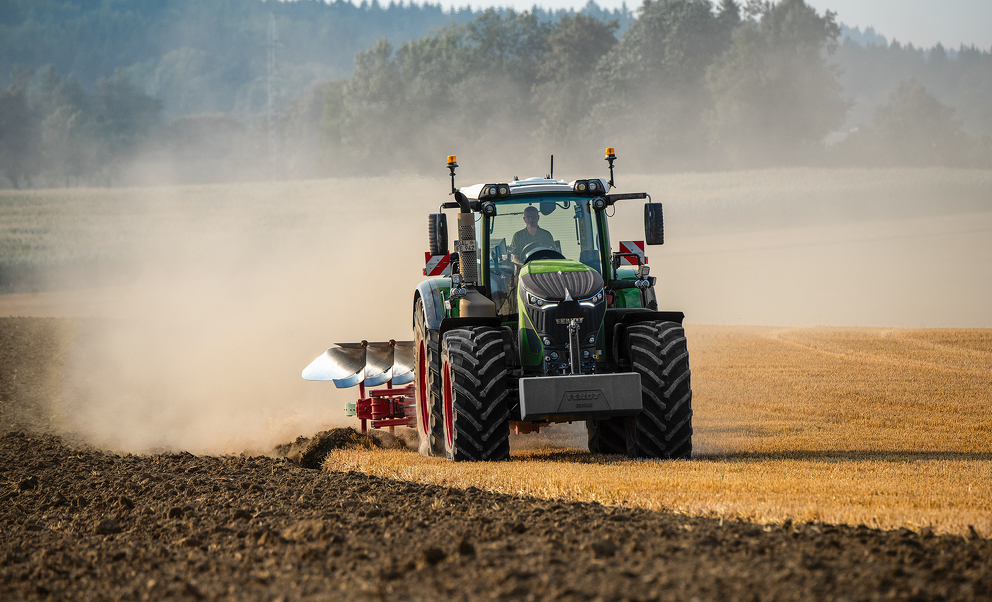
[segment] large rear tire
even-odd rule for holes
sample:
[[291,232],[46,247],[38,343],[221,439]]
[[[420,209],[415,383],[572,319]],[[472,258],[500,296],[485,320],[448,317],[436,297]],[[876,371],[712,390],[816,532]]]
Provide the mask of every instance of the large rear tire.
[[640,373],[643,410],[634,419],[634,429],[628,441],[627,454],[632,457],[644,458],[687,459],[692,456],[692,420],[690,374],[687,343],[683,327],[676,322],[646,322],[632,325],[627,329],[628,353],[634,372]]
[[602,420],[586,420],[589,451],[592,453],[626,455],[628,446],[626,419],[622,418],[611,418]]
[[419,296],[415,303],[414,312],[415,386],[415,408],[417,420],[418,450],[422,456],[440,456],[444,455],[441,401],[440,355],[437,341],[432,339],[431,334],[425,326],[423,301]]
[[454,461],[499,461],[509,457],[509,412],[507,403],[508,393],[506,383],[507,373],[502,333],[496,329],[485,327],[470,327],[446,331],[442,344],[441,361],[444,437],[445,456]]

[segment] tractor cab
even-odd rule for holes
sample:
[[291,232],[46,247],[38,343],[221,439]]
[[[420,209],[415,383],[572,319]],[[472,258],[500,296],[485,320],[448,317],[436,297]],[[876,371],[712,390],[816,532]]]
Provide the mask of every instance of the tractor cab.
[[[541,273],[555,265],[554,271],[594,271],[602,280],[609,264],[608,253],[609,243],[605,217],[593,209],[591,198],[577,198],[573,192],[575,183],[539,178],[533,178],[499,185],[478,185],[462,189],[467,198],[492,204],[489,213],[477,213],[476,236],[477,248],[486,251],[478,254],[479,286],[495,304],[497,314],[508,318],[519,312],[517,283],[523,269],[530,273]],[[501,186],[508,191],[502,195],[497,192]],[[606,182],[601,180],[597,183],[605,190]],[[494,187],[497,195],[490,192]]]

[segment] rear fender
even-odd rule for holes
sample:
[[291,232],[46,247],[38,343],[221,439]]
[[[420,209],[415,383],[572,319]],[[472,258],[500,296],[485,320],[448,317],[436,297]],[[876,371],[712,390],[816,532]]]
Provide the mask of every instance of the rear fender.
[[450,289],[450,278],[433,278],[424,281],[419,284],[413,300],[414,308],[418,298],[423,299],[424,323],[429,331],[438,331],[442,321],[445,317],[445,309],[443,301],[443,295],[447,294]]

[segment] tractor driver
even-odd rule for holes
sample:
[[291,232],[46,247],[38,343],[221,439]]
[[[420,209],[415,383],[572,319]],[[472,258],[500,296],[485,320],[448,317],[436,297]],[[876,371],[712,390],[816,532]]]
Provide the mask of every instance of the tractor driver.
[[522,254],[524,248],[531,244],[537,243],[542,246],[553,247],[554,243],[553,235],[548,231],[538,226],[540,215],[538,209],[533,206],[527,206],[523,213],[523,217],[526,227],[515,233],[512,239],[511,245],[513,249],[512,261],[519,266],[524,264]]

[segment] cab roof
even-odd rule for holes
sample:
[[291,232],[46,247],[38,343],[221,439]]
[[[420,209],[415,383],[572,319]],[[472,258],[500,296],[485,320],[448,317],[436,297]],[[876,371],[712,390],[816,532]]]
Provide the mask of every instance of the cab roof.
[[[568,182],[561,180],[534,177],[528,179],[499,183],[500,186],[506,185],[509,189],[509,195],[495,200],[504,200],[520,195],[550,193],[565,193],[570,194],[574,193],[574,186],[576,181]],[[459,191],[471,200],[477,200],[485,187],[491,186],[497,182],[490,182],[459,188]],[[608,190],[606,181],[603,179],[603,189]]]

